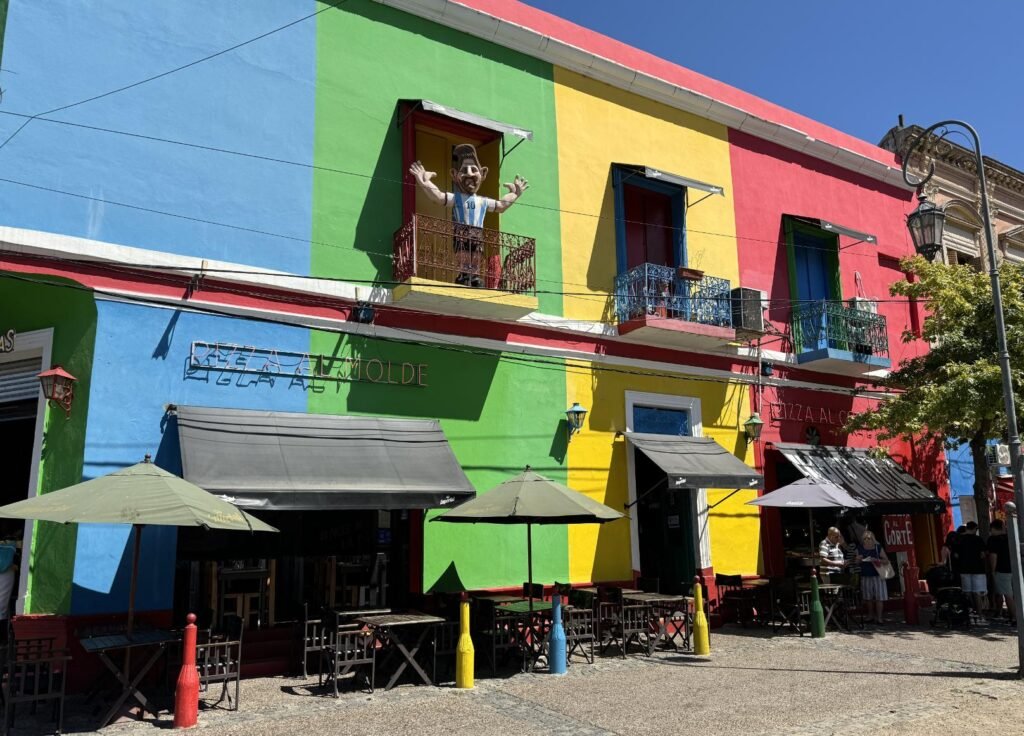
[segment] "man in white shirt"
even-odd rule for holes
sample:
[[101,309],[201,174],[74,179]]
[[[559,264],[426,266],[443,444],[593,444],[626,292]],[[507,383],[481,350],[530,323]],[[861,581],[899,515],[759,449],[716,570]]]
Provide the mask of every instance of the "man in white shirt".
[[483,285],[480,273],[482,242],[479,231],[483,226],[486,214],[491,211],[501,213],[509,208],[529,186],[526,180],[516,175],[512,183],[503,184],[509,191],[501,199],[495,200],[478,194],[480,187],[488,174],[488,167],[481,165],[475,147],[467,142],[453,147],[451,176],[456,188],[455,192],[442,192],[433,181],[437,174],[426,170],[419,160],[410,165],[409,172],[427,197],[436,204],[452,209],[455,232],[454,248],[458,262],[459,273],[455,283],[478,287]]

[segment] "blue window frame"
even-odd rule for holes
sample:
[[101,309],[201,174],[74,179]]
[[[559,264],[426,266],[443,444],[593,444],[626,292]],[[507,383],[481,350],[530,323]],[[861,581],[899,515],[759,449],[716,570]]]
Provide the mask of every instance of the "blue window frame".
[[613,184],[615,203],[617,274],[625,273],[628,269],[625,191],[627,187],[637,187],[669,196],[671,200],[673,241],[672,246],[675,261],[674,266],[687,266],[687,256],[685,230],[685,206],[686,188],[677,185],[647,178],[641,171],[623,166],[613,166]]

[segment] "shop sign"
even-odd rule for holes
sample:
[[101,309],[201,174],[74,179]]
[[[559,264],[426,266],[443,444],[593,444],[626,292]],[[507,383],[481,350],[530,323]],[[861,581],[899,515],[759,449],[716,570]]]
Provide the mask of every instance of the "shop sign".
[[0,353],[9,353],[14,351],[16,333],[14,329],[10,329],[0,334]]
[[908,550],[913,549],[914,543],[912,520],[910,514],[890,515],[883,516],[883,525],[885,545],[889,550]]
[[774,402],[769,404],[771,420],[775,422],[788,421],[807,422],[838,427],[844,426],[847,422],[851,412],[847,410],[836,410],[828,408],[789,402]]
[[193,341],[187,370],[191,373],[206,371],[221,374],[245,374],[256,377],[256,382],[265,380],[272,383],[277,377],[314,385],[319,381],[355,382],[423,387],[427,386],[428,365],[424,363],[399,362],[363,355],[356,357],[345,357],[289,351],[219,342]]

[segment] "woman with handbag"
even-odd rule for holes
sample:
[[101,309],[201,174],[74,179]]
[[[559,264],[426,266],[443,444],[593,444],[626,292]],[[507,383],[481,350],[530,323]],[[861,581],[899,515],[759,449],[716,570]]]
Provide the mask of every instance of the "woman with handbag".
[[884,603],[888,598],[886,581],[895,574],[886,554],[872,532],[869,530],[864,532],[857,550],[857,558],[860,562],[861,572],[861,587],[862,597],[868,610],[866,622],[882,624]]

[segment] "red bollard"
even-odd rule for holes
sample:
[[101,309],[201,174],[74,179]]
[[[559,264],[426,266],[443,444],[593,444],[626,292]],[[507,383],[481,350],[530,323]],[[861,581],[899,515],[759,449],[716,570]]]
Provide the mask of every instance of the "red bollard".
[[196,615],[191,613],[187,617],[188,623],[184,630],[182,657],[182,666],[176,683],[173,727],[177,729],[197,726],[198,716],[199,681],[196,663],[197,629],[195,625]]
[[905,622],[909,625],[917,625],[919,621],[917,593],[919,588],[919,569],[906,563],[904,566],[904,604]]

